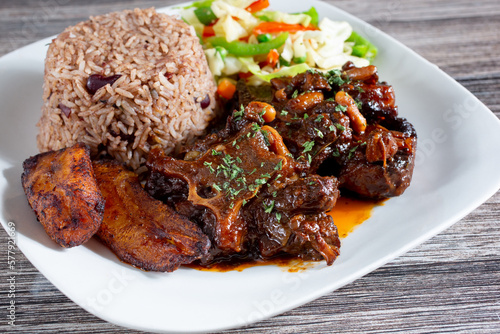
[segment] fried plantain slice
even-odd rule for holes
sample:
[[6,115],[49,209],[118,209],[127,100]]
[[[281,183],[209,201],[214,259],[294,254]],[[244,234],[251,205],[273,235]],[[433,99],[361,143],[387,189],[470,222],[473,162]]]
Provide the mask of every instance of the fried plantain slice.
[[102,222],[104,209],[104,200],[96,183],[91,161],[89,148],[84,143],[78,143],[73,146],[56,151],[45,152],[29,158],[23,162],[24,171],[21,177],[23,187],[30,205],[50,238],[63,247],[71,247],[80,245],[87,241],[95,234]]
[[97,233],[98,237],[123,261],[144,270],[151,271],[171,272],[177,269],[180,265],[189,263],[206,255],[210,246],[210,241],[197,225],[174,211],[160,201],[150,197],[140,184],[137,175],[130,171],[117,162],[111,161],[96,161],[94,167],[97,181],[106,201],[103,223]]

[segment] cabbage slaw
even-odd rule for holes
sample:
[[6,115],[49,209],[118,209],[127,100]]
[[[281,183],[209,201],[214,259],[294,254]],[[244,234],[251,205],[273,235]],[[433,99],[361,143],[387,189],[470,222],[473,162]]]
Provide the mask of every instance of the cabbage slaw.
[[349,60],[359,67],[368,66],[378,50],[369,42],[354,31],[348,22],[334,21],[324,17],[320,22],[318,13],[313,6],[306,12],[290,14],[277,11],[268,10],[269,0],[206,0],[196,2],[181,10],[181,16],[189,24],[193,26],[203,45],[210,69],[216,80],[244,78],[249,84],[258,85],[279,76],[292,76],[312,68],[323,71],[341,68]]

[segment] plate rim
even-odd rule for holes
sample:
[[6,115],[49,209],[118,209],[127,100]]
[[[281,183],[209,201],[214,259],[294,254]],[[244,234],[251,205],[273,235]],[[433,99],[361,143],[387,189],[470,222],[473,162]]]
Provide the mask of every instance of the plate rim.
[[[324,286],[311,295],[307,295],[284,308],[280,308],[246,325],[260,321],[277,315],[307,303],[350,283],[355,280],[371,272],[428,240],[454,224],[474,210],[496,193],[500,187],[500,177],[495,182],[489,185],[488,190],[475,200],[471,207],[463,208],[445,221],[414,240],[398,250],[398,252],[389,254],[352,275],[346,278],[340,286],[331,289],[329,284]],[[331,7],[349,19],[351,24],[353,20],[358,25],[367,26],[371,29],[399,47],[417,57],[427,65],[433,66],[437,70],[454,84],[455,88],[474,98],[476,103],[480,104],[484,108],[490,111],[492,122],[496,122],[500,129],[500,121],[485,104],[453,78],[438,67],[430,62],[420,55],[389,35],[347,12],[333,5],[315,0],[307,3],[307,6],[322,6]],[[54,283],[58,279],[52,276],[53,273],[47,273],[39,268],[39,263],[32,262],[30,258],[25,255],[32,265],[41,273],[60,291],[76,304],[84,309],[88,312],[104,320],[117,325],[142,330],[151,331],[153,329],[129,324],[125,322],[120,323],[114,318],[96,312],[87,305],[83,305],[75,299],[73,295],[62,290],[59,286]],[[37,45],[48,42],[57,35],[53,35],[10,52],[0,57],[0,64],[6,59],[30,49]],[[239,327],[241,327],[236,324],[231,326],[211,328],[200,331],[194,331],[188,330],[180,332],[187,333],[205,332],[209,331],[222,330]],[[191,3],[187,2],[165,7],[158,8],[157,11],[167,10]],[[17,244],[18,248],[25,254],[24,245]],[[172,330],[153,330],[156,332],[168,333]],[[7,232],[7,222],[2,222],[2,225]],[[179,332],[177,328],[174,332]],[[286,0],[280,0],[281,3]]]

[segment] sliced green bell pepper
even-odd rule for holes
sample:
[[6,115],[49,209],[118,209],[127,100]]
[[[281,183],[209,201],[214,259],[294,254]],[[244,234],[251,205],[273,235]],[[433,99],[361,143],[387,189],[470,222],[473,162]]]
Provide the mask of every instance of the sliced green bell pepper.
[[301,13],[304,14],[311,16],[311,24],[316,27],[318,27],[319,21],[319,16],[317,10],[314,8],[316,7],[312,7],[307,11]]
[[355,56],[367,59],[371,61],[374,59],[378,51],[376,47],[366,39],[353,31],[351,35],[347,40],[349,42],[353,42],[354,44],[352,51],[352,55]]
[[208,7],[200,7],[194,10],[194,13],[200,22],[205,25],[210,25],[218,19],[212,10],[211,7],[207,6]]
[[286,31],[270,41],[257,44],[250,44],[245,42],[237,41],[229,42],[223,37],[211,37],[206,39],[206,43],[208,43],[215,47],[219,46],[225,48],[229,53],[239,57],[243,57],[259,55],[269,53],[273,49],[277,49],[283,45],[286,41],[289,35]]

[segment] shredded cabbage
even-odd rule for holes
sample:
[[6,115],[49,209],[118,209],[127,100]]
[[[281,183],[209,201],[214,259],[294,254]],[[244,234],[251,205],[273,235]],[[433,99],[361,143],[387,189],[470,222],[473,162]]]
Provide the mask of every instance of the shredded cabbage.
[[252,58],[239,58],[239,60],[246,68],[250,72],[261,79],[261,80],[269,82],[273,78],[285,76],[294,76],[297,74],[307,71],[310,67],[305,63],[291,66],[289,67],[283,67],[277,71],[272,73],[266,72],[262,69],[260,67]]
[[311,16],[306,14],[301,13],[297,14],[290,14],[277,11],[262,11],[256,14],[257,17],[264,17],[266,21],[279,22],[290,24],[300,24],[304,26],[308,26],[312,20]]

